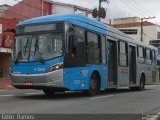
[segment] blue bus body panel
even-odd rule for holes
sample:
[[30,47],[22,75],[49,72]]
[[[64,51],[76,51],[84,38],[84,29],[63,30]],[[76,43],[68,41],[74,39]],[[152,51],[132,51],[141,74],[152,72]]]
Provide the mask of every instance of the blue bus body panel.
[[15,62],[13,62],[11,63],[12,69],[14,74],[40,74],[47,73],[47,69],[48,67],[57,63],[65,61],[64,60],[64,58],[62,57],[58,57],[60,58],[51,59],[53,60],[45,61],[44,63],[38,62],[27,62],[29,63],[22,62],[18,62],[16,65]]
[[90,85],[90,77],[91,75],[95,70],[99,72],[101,77],[100,80],[101,78],[101,88],[99,89],[103,90],[107,88],[108,86],[108,76],[107,78],[108,74],[107,65],[92,65],[88,67],[69,68],[65,68],[64,71],[64,85],[65,87],[70,89],[71,90],[88,90]]

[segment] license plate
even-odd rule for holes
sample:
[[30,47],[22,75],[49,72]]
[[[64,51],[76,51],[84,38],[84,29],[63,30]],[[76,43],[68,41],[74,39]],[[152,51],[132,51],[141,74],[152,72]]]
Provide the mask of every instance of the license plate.
[[24,85],[28,86],[32,86],[34,84],[31,82],[25,82]]

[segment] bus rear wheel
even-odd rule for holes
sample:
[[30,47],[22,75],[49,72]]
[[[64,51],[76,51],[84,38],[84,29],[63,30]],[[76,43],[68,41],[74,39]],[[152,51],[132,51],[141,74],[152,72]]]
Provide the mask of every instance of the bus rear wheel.
[[144,75],[141,75],[140,82],[139,86],[137,87],[130,87],[131,90],[136,91],[141,91],[145,89],[145,79]]
[[145,88],[145,79],[144,75],[141,75],[140,81],[139,90],[144,90]]
[[93,73],[91,76],[90,81],[90,89],[87,91],[88,95],[93,96],[97,95],[99,91],[98,80],[98,79],[97,75]]
[[52,89],[43,89],[43,92],[48,96],[53,96],[55,93],[56,92]]

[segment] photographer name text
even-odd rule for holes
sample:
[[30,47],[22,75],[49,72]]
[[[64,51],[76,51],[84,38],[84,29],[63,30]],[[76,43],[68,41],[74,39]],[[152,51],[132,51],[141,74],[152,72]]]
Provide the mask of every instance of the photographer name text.
[[2,114],[1,117],[2,120],[34,120],[35,118],[33,114]]

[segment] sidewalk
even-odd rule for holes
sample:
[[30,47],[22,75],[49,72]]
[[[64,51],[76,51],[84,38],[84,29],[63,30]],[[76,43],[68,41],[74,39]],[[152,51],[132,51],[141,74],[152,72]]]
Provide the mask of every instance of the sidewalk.
[[10,89],[15,89],[15,88],[11,86],[10,82],[10,78],[0,78],[0,90],[3,89],[12,90]]

